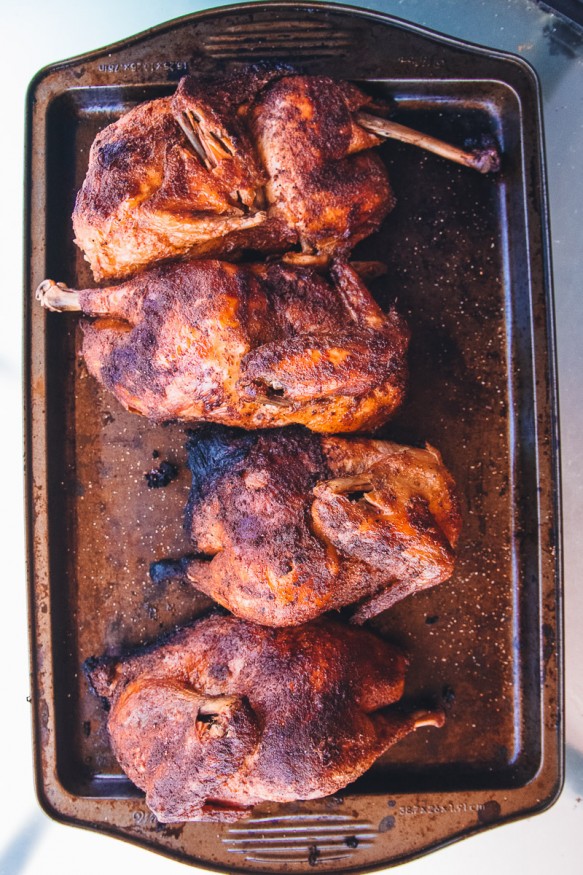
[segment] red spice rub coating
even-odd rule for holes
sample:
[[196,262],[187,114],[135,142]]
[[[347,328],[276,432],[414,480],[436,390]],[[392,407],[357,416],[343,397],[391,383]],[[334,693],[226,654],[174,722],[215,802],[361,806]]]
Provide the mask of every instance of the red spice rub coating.
[[376,230],[395,202],[382,160],[369,150],[382,141],[353,122],[353,113],[371,102],[356,86],[322,77],[290,75],[289,68],[261,65],[213,76],[190,76],[182,78],[174,95],[138,105],[99,133],[91,148],[87,174],[76,201],[72,220],[77,241],[98,280],[128,277],[159,261],[188,257],[235,257],[245,250],[273,253],[301,248],[303,252],[346,254],[359,240]]
[[146,793],[146,802],[162,822],[193,820],[232,821],[247,814],[249,807],[266,800],[281,802],[321,797],[335,792],[362,774],[385,750],[416,727],[416,716],[382,710],[402,697],[406,660],[399,650],[365,630],[345,627],[327,618],[297,628],[272,630],[231,617],[209,616],[141,654],[124,659],[90,661],[86,671],[96,693],[109,701],[108,729],[115,754],[130,779]]
[[215,422],[252,429],[297,423],[318,431],[335,433],[373,428],[385,422],[403,400],[407,372],[405,358],[410,333],[401,317],[393,310],[383,314],[356,273],[346,264],[334,263],[328,279],[311,270],[280,264],[237,266],[224,262],[202,260],[159,266],[117,286],[79,291],[77,296],[82,312],[99,318],[84,326],[83,354],[89,370],[128,409],[156,421]]
[[[330,610],[357,603],[353,619],[360,623],[411,594],[449,579],[453,571],[461,520],[455,484],[435,448],[413,448],[379,440],[314,435],[299,429],[285,429],[251,435],[224,429],[195,430],[189,442],[189,463],[193,478],[186,518],[196,553],[203,554],[180,563],[180,574],[236,615],[271,627],[303,623]],[[158,568],[154,564],[152,573],[155,580]]]

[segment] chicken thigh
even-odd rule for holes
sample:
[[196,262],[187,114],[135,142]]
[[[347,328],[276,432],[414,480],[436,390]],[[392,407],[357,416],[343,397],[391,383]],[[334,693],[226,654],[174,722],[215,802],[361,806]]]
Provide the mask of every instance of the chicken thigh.
[[52,310],[79,310],[98,319],[84,325],[83,355],[89,371],[128,409],[156,421],[178,420],[215,422],[252,429],[300,422],[317,431],[338,432],[374,428],[390,416],[403,399],[406,377],[406,356],[409,334],[403,319],[392,309],[387,315],[377,305],[358,275],[346,263],[333,263],[328,281],[313,270],[276,263],[240,267],[226,262],[200,260],[159,266],[117,286],[73,292],[47,279],[36,293],[44,306]]
[[146,793],[146,802],[161,823],[198,820],[231,821],[248,815],[252,806],[264,801],[282,802],[323,797],[342,788],[366,771],[389,747],[420,726],[443,726],[443,712],[405,713],[385,708],[401,698],[407,661],[399,650],[366,630],[345,627],[333,620],[320,620],[299,628],[272,630],[231,617],[209,616],[174,634],[173,638],[126,659],[89,659],[85,669],[93,689],[109,705],[108,730],[115,756],[130,779]]

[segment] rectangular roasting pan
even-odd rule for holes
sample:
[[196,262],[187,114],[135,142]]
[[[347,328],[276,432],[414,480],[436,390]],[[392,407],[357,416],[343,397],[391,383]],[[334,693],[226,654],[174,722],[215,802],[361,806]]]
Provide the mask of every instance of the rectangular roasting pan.
[[[560,539],[557,417],[548,231],[539,89],[533,70],[518,57],[470,46],[377,13],[330,4],[256,3],[204,12],[172,22],[113,46],[46,68],[32,82],[28,100],[28,177],[26,309],[28,523],[32,663],[38,797],[45,811],[59,820],[114,835],[202,867],[231,872],[366,871],[400,862],[473,832],[544,809],[560,792],[563,771],[562,734]],[[382,149],[399,202],[378,235],[358,247],[357,257],[381,258],[389,264],[388,276],[375,284],[382,303],[395,300],[412,327],[408,402],[384,432],[398,441],[428,441],[439,448],[460,485],[465,525],[456,573],[452,581],[407,600],[374,622],[379,631],[407,647],[411,660],[406,695],[416,702],[443,703],[448,715],[444,730],[425,730],[399,744],[363,778],[332,798],[295,804],[258,806],[252,818],[231,826],[194,823],[164,826],[146,809],[142,794],[121,774],[108,746],[104,712],[88,690],[80,665],[89,655],[121,652],[205,611],[211,602],[174,582],[162,589],[148,580],[151,560],[188,551],[181,518],[190,483],[184,465],[184,428],[154,426],[126,412],[88,376],[78,355],[80,337],[77,317],[47,314],[34,302],[34,288],[46,275],[76,287],[91,284],[89,269],[73,242],[70,217],[95,133],[136,103],[169,93],[183,73],[264,59],[295,63],[306,71],[359,80],[394,100],[396,119],[459,144],[479,133],[492,133],[503,146],[503,168],[498,178],[486,177],[393,142]],[[181,465],[179,478],[165,489],[149,490],[144,479],[154,452]]]

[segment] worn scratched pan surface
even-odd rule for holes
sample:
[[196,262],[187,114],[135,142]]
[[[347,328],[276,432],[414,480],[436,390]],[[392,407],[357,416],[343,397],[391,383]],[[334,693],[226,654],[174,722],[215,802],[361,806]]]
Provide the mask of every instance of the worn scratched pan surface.
[[[533,72],[518,58],[465,45],[380,15],[332,5],[273,3],[234,7],[184,18],[104,50],[47,68],[32,83],[29,98],[28,272],[26,285],[27,441],[31,632],[38,794],[44,809],[58,819],[125,838],[195,864],[230,871],[354,871],[389,865],[470,833],[544,808],[556,798],[562,782],[560,642],[560,542],[552,314],[538,86]],[[486,177],[393,142],[382,149],[399,202],[380,233],[360,247],[360,255],[386,259],[390,271],[375,289],[384,303],[395,300],[413,328],[409,401],[385,433],[398,439],[430,442],[439,447],[461,486],[465,522],[458,567],[452,581],[408,600],[374,622],[382,632],[404,644],[412,655],[407,694],[413,701],[443,702],[449,715],[444,730],[427,729],[404,741],[344,793],[317,802],[258,806],[253,817],[234,826],[209,824],[159,825],[118,767],[107,744],[104,713],[89,691],[79,666],[88,655],[123,651],[207,610],[210,601],[173,582],[162,589],[149,581],[148,566],[153,559],[188,550],[180,519],[189,485],[184,463],[182,427],[155,427],[124,410],[88,376],[78,356],[79,330],[76,316],[47,314],[33,302],[33,289],[46,275],[76,286],[90,284],[89,270],[73,242],[70,215],[95,133],[138,102],[169,93],[184,72],[263,59],[288,61],[315,72],[367,81],[367,87],[394,99],[394,118],[455,142],[484,133],[498,137],[505,155],[500,176]],[[144,477],[155,451],[182,466],[179,478],[165,489],[148,490]]]

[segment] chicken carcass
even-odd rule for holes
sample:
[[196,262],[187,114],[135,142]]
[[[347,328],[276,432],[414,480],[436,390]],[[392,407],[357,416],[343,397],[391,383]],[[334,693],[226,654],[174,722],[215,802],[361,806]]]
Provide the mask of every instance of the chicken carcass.
[[308,83],[308,90],[295,88],[296,93],[285,93],[285,107],[274,107],[284,118],[274,118],[270,102],[266,105],[264,121],[256,98],[283,74],[279,67],[259,67],[215,77],[191,76],[182,79],[174,95],[137,106],[99,133],[91,149],[87,175],[76,201],[73,218],[76,241],[89,261],[96,281],[131,275],[156,261],[186,256],[223,257],[243,249],[280,253],[303,244],[312,250],[320,236],[331,252],[346,252],[360,239],[375,230],[394,203],[383,161],[367,149],[381,140],[352,123],[352,114],[370,101],[355,86],[312,77],[283,78],[282,83]]
[[329,281],[314,271],[278,263],[238,266],[225,262],[199,260],[161,265],[116,286],[74,292],[47,279],[36,293],[45,307],[54,310],[79,310],[98,319],[84,326],[83,355],[89,371],[128,409],[156,421],[179,420],[216,422],[251,429],[298,423],[323,432],[353,431],[376,426],[384,422],[402,401],[406,377],[406,352],[409,334],[403,319],[392,309],[387,315],[379,308],[355,271],[344,262],[331,265]]
[[361,623],[412,593],[438,584],[451,576],[461,524],[459,505],[454,482],[435,448],[414,448],[374,439],[314,435],[302,429],[286,429],[250,434],[228,429],[210,428],[193,431],[188,443],[192,488],[186,512],[186,522],[196,553],[181,560],[163,559],[151,566],[151,575],[155,582],[178,575],[241,618],[269,626],[286,626],[304,623],[330,610],[357,603],[352,620]]
[[272,630],[232,618],[211,615],[176,633],[170,640],[126,659],[87,660],[86,673],[95,692],[109,704],[108,729],[113,750],[125,774],[146,793],[146,802],[161,823],[209,820],[228,822],[248,815],[252,806],[264,801],[283,802],[321,797],[338,791],[366,771],[388,748],[420,726],[443,726],[443,712],[404,713],[386,707],[398,701],[403,692],[406,662],[402,652],[366,630],[345,627],[333,620],[320,620],[299,628]]
[[343,255],[378,227],[395,202],[382,159],[370,149],[393,135],[471,164],[473,153],[464,153],[370,113],[378,107],[357,86],[325,77],[290,75],[289,69],[264,64],[212,76],[189,76],[182,78],[174,95],[137,106],[100,132],[91,148],[87,174],[72,214],[76,242],[85,254],[97,281],[126,277],[158,261],[186,257],[233,257],[243,249],[267,253],[301,249],[301,258]]

